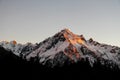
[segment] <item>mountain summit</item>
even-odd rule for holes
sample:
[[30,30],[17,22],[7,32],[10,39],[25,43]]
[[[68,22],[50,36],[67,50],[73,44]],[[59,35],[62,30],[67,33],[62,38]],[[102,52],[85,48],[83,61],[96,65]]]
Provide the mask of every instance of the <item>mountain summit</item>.
[[24,44],[25,45],[19,44],[16,43],[18,42],[12,41],[12,44],[7,42],[0,42],[0,46],[1,46],[7,50],[11,50],[13,53],[22,58],[27,60],[28,61],[39,62],[39,64],[46,65],[50,67],[60,66],[64,66],[66,64],[70,65],[71,64],[75,64],[81,61],[85,61],[84,62],[88,61],[90,66],[93,67],[94,67],[95,64],[99,62],[102,65],[109,66],[107,67],[113,68],[117,66],[119,69],[120,67],[120,48],[118,47],[105,44],[102,44],[96,41],[95,41],[91,38],[88,40],[85,39],[83,35],[79,35],[75,34],[68,29],[64,29],[62,30],[54,35],[55,36],[50,37],[43,41],[39,43],[34,44],[30,43]]

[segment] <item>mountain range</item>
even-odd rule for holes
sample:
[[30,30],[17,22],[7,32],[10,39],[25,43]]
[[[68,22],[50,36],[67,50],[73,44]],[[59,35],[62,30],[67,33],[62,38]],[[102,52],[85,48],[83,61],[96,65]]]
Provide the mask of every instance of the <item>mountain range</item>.
[[[82,70],[85,68],[91,70],[97,69],[98,71],[99,69],[106,70],[120,70],[120,48],[116,46],[113,46],[97,42],[98,41],[94,41],[91,37],[89,40],[86,40],[84,36],[75,34],[68,29],[64,29],[52,36],[39,43],[32,44],[32,43],[21,44],[16,42],[17,41],[6,42],[8,41],[1,41],[0,44],[0,64],[8,63],[11,64],[11,63],[16,64],[35,64],[39,65],[44,66],[45,70],[49,67],[52,71],[54,68],[61,68],[63,67],[68,69],[69,68],[74,67],[74,69],[78,70],[78,69]],[[43,71],[43,68],[42,69]]]

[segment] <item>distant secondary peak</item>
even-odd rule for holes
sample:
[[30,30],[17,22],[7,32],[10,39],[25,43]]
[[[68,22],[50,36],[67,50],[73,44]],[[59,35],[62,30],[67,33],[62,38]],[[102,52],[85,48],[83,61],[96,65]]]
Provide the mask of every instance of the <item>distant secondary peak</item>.
[[9,43],[11,43],[15,45],[16,44],[18,43],[14,40]]
[[14,40],[12,41],[1,41],[0,43],[7,44],[12,44],[16,45],[18,43]]
[[6,41],[0,41],[6,44],[10,43],[7,41]]

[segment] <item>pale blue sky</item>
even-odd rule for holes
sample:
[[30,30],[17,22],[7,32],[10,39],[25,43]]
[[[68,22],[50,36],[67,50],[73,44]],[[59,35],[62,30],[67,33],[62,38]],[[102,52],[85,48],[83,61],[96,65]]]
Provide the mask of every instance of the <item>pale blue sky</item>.
[[53,35],[59,31],[64,28],[68,28],[72,31],[77,34],[83,34],[87,40],[91,37],[95,40],[100,42],[103,43],[120,46],[120,0],[0,0],[0,40],[6,40],[8,41],[15,40],[21,43],[30,42],[37,43],[35,42],[40,42],[46,38]]

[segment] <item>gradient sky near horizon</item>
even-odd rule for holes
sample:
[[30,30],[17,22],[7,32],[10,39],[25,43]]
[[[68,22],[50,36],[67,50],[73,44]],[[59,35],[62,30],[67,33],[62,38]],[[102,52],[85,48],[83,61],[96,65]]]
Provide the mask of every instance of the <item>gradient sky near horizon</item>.
[[86,39],[92,38],[97,41],[101,43],[104,43],[113,45],[120,46],[120,0],[0,0],[0,41],[5,40],[9,41],[14,40],[15,40],[21,43],[31,42],[33,43],[40,42],[45,39],[53,35],[62,29],[67,28],[68,28],[73,32],[77,34],[83,34]]

